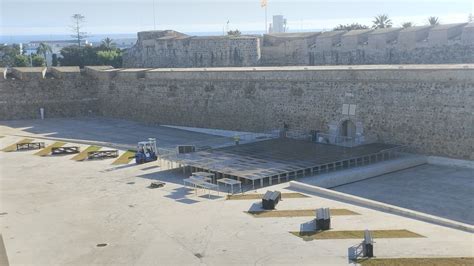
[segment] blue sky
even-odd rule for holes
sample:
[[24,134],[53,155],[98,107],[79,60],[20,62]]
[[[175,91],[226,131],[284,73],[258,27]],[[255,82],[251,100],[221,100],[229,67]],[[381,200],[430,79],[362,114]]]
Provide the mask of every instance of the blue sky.
[[[0,35],[69,34],[70,16],[75,13],[82,13],[86,18],[85,31],[94,34],[134,33],[140,31],[153,29],[153,0],[79,0],[0,0]],[[268,17],[270,22],[272,15],[281,14],[287,18],[290,31],[297,31],[313,29],[330,29],[338,24],[356,22],[371,25],[373,15],[385,13],[391,17],[396,27],[407,21],[413,22],[417,25],[425,25],[427,16],[438,16],[442,23],[466,22],[469,13],[474,13],[474,0],[409,0],[387,1],[378,0],[362,1],[338,0],[329,1],[309,0],[268,0]],[[221,32],[225,24],[229,19],[231,29],[239,29],[243,31],[263,31],[265,26],[265,14],[258,0],[172,0],[155,0],[156,29],[172,29],[184,32]]]

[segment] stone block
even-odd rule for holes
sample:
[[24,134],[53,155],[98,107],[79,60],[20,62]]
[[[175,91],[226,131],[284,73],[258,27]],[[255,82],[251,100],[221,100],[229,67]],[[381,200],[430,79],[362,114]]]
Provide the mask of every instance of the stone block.
[[435,46],[444,45],[448,44],[448,41],[452,40],[455,38],[460,38],[462,32],[464,27],[467,23],[459,23],[455,24],[449,24],[439,25],[434,27],[430,30],[428,38],[428,42],[431,46]]
[[429,32],[432,27],[433,26],[414,26],[416,27],[411,27],[404,29],[399,32],[398,43],[399,46],[403,48],[407,48],[412,49],[416,47],[417,43],[427,40],[429,33]]
[[398,39],[398,35],[401,30],[401,28],[387,28],[385,29],[379,29],[375,30],[368,35],[368,44],[369,48],[374,49],[385,49],[389,45]]
[[341,36],[341,40],[342,48],[347,49],[355,49],[359,46],[365,44],[368,40],[369,33],[370,33],[374,30],[368,29],[364,29],[362,30],[353,30],[346,33]]

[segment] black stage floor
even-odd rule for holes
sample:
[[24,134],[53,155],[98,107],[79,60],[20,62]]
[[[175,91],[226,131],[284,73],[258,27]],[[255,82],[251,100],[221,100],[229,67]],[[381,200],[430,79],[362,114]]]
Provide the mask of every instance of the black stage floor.
[[236,177],[252,180],[260,180],[268,177],[292,174],[301,171],[305,172],[321,166],[349,161],[373,155],[377,155],[400,146],[396,145],[377,143],[363,145],[351,148],[292,139],[284,138],[273,139],[246,144],[226,147],[217,149],[178,155],[170,160],[178,162],[183,165]]

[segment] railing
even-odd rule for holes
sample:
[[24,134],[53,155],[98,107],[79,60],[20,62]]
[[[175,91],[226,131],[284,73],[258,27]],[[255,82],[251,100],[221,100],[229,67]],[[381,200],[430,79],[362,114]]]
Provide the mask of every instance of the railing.
[[288,138],[300,140],[311,140],[311,135],[309,131],[305,130],[292,129],[294,130],[290,130],[284,131],[284,136]]
[[320,143],[338,145],[338,146],[351,147],[359,146],[360,145],[373,143],[377,141],[377,138],[373,137],[369,137],[361,135],[358,135],[354,137],[349,137],[330,134],[322,133],[317,133],[316,138],[316,142]]

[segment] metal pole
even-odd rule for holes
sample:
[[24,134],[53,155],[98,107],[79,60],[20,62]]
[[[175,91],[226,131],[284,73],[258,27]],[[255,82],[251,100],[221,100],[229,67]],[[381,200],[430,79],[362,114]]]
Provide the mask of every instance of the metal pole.
[[154,26],[154,30],[156,30],[156,23],[155,8],[155,0],[153,0],[153,16]]
[[268,33],[268,29],[267,16],[267,5],[265,5],[265,33]]

